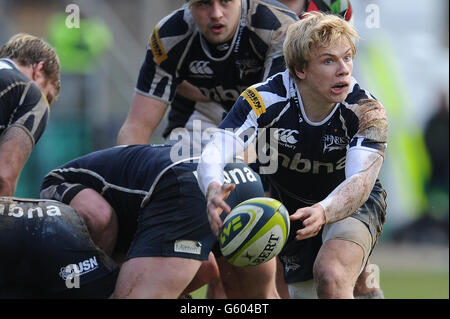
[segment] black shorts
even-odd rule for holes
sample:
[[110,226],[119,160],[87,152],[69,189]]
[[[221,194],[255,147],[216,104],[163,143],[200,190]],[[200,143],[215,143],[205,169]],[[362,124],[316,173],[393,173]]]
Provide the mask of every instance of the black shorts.
[[[322,230],[314,237],[302,240],[295,240],[296,231],[303,227],[301,221],[291,222],[291,228],[287,243],[279,255],[285,270],[285,279],[286,283],[302,282],[313,278],[313,266],[318,253],[322,245]],[[377,239],[382,232],[386,213],[386,191],[382,188],[381,184],[377,181],[368,199],[351,217],[358,219],[367,226],[373,239],[374,244],[372,248],[375,246]],[[298,208],[307,206],[297,201],[284,200],[283,203],[292,215]]]
[[[214,254],[220,254],[216,238],[212,233],[206,211],[206,200],[198,185],[197,179],[194,174],[196,164],[183,163],[168,170],[157,184],[148,204],[142,211],[139,218],[136,234],[127,255],[127,259],[141,257],[159,256],[164,257],[179,257],[202,260],[207,260],[210,251],[214,248]],[[255,173],[247,166],[241,163],[227,164],[224,170],[237,186],[226,201],[232,208],[243,201],[255,197],[263,197],[264,193],[259,175]],[[221,214],[223,220],[227,214]]]
[[143,208],[139,215],[136,233],[127,255],[127,259],[139,257],[178,257],[201,260],[207,260],[212,247],[216,240],[210,228],[206,212],[206,199],[200,190],[194,174],[195,168],[194,164],[183,163],[169,169],[158,182],[147,205]]
[[93,243],[83,220],[71,207],[56,201],[48,200],[33,200],[2,197],[0,201],[0,298],[107,298],[112,294],[119,270],[118,266]]

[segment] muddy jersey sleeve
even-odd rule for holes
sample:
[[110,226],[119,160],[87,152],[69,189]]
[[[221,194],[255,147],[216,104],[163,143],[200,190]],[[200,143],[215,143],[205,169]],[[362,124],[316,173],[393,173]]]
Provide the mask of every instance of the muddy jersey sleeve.
[[357,121],[356,133],[352,138],[348,146],[348,151],[355,149],[361,149],[370,150],[378,153],[384,157],[385,151],[387,147],[388,129],[388,119],[386,110],[380,102],[376,100],[369,94],[360,94],[352,100],[349,101],[354,102],[346,106],[356,115]]
[[147,48],[146,56],[139,73],[136,90],[140,94],[154,98],[168,103],[173,100],[177,86],[181,83],[181,79],[178,78],[177,69],[193,30],[193,23],[183,9],[180,9],[165,18],[158,23],[151,34]]
[[250,39],[251,44],[255,50],[260,53],[264,60],[264,71],[263,80],[277,73],[285,70],[285,63],[283,55],[283,44],[288,27],[292,24],[298,21],[298,17],[286,7],[277,1],[271,0],[266,0],[262,1],[250,1],[250,5],[248,13],[252,32]]

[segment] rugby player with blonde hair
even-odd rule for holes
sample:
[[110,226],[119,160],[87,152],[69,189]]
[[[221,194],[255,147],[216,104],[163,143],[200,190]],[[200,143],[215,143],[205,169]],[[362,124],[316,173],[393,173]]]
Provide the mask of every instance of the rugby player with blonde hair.
[[266,149],[272,150],[271,159],[277,161],[277,169],[273,172],[266,172],[274,191],[271,195],[284,203],[291,215],[291,233],[280,257],[285,269],[285,277],[292,298],[303,298],[309,290],[309,297],[330,298],[352,298],[357,278],[364,268],[382,230],[386,212],[386,194],[377,177],[383,162],[387,139],[387,116],[384,107],[365,90],[361,89],[352,76],[354,57],[356,53],[355,40],[359,37],[352,25],[336,15],[315,13],[309,14],[289,28],[283,50],[288,69],[246,89],[219,126],[222,131],[217,132],[204,150],[197,169],[200,187],[206,196],[211,229],[217,235],[223,224],[219,216],[222,211],[231,211],[224,201],[233,185],[223,184],[222,167],[226,164],[225,160],[244,150],[260,134],[266,134]]

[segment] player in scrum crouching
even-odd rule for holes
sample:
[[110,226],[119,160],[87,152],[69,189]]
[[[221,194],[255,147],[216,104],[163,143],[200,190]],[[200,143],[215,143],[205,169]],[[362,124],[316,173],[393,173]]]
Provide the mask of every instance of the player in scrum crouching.
[[73,208],[60,202],[52,200],[26,199],[13,197],[0,197],[0,253],[1,257],[0,266],[0,299],[49,298],[109,298],[113,292],[119,271],[118,265],[114,261],[95,245],[90,236],[85,223]]

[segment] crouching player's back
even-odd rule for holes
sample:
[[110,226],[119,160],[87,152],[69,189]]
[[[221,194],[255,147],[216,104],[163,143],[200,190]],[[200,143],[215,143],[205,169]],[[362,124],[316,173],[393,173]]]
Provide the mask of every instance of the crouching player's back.
[[11,197],[0,197],[0,253],[1,257],[0,268],[0,299],[31,298],[108,298],[113,292],[118,272],[118,266],[102,251],[92,242],[84,222],[74,209],[57,201],[49,200],[26,199]]

